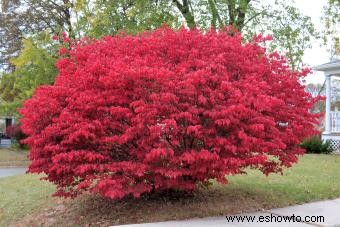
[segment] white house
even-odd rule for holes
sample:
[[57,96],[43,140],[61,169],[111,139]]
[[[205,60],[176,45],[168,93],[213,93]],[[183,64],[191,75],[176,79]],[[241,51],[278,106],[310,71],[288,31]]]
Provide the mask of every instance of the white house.
[[324,72],[326,80],[325,83],[326,93],[326,99],[325,122],[325,129],[322,135],[322,140],[330,140],[331,144],[334,149],[339,150],[340,148],[340,111],[337,105],[332,105],[333,101],[337,101],[333,94],[332,90],[331,81],[336,77],[340,78],[340,60],[335,60],[328,63],[318,66],[313,69]]

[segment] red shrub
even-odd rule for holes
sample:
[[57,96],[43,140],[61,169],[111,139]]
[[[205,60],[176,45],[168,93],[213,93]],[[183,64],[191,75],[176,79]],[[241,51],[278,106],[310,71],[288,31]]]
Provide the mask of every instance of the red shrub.
[[21,128],[17,127],[17,125],[13,125],[6,127],[5,134],[7,137],[12,137],[20,131],[20,129]]
[[18,140],[19,140],[25,137],[25,136],[21,130],[20,125],[13,125],[6,127],[6,136],[17,139]]
[[5,132],[6,136],[7,136],[16,140],[17,140],[17,141],[22,148],[23,146],[23,144],[21,142],[22,139],[26,138],[26,136],[22,131],[20,125],[16,124],[14,125],[13,125],[6,127],[6,134]]
[[275,53],[268,54],[259,44],[265,39],[257,37],[250,43],[243,43],[240,33],[230,37],[226,32],[207,32],[181,30],[177,32],[165,28],[135,37],[128,36],[105,37],[100,40],[84,41],[74,46],[67,57],[58,62],[59,74],[54,85],[39,88],[33,97],[24,104],[22,126],[25,133],[29,135],[25,142],[31,147],[29,171],[33,173],[46,172],[47,179],[58,186],[57,196],[74,196],[86,190],[114,199],[130,195],[137,197],[142,193],[170,189],[193,190],[198,182],[205,182],[213,178],[222,183],[226,182],[226,176],[241,173],[245,167],[258,168],[266,174],[279,171],[284,167],[290,167],[304,151],[297,146],[304,138],[314,133],[313,124],[315,117],[308,111],[315,101],[297,81],[309,71],[293,72],[287,65],[284,58]]

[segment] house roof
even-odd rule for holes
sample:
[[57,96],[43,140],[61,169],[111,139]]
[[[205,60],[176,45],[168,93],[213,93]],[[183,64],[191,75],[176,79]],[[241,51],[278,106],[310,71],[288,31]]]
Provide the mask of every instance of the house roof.
[[318,71],[329,72],[336,72],[336,73],[340,72],[340,59],[335,59],[327,63],[314,67],[313,69]]

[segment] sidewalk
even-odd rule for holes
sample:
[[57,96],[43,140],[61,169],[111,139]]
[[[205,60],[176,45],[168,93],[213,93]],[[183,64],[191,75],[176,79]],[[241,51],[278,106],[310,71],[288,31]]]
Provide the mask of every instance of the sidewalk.
[[2,167],[0,167],[0,178],[6,177],[19,174],[24,174],[27,170],[27,168],[10,167],[6,168]]
[[[296,226],[300,227],[317,226],[340,226],[340,197],[339,199],[322,201],[276,209],[268,210],[262,212],[250,213],[245,213],[237,215],[230,215],[227,217],[235,217],[233,221],[228,221],[225,216],[219,217],[213,217],[198,219],[199,218],[179,221],[173,221],[153,223],[140,224],[122,225],[122,227],[184,227],[186,226],[203,227],[209,226],[214,227],[229,227],[233,226],[237,227],[254,226],[288,226],[292,227]],[[323,217],[324,221],[311,222],[307,223],[293,221],[293,219],[284,221],[284,217],[292,216],[293,214],[295,217],[300,216],[304,220],[305,217],[315,219],[321,216]],[[246,216],[254,218],[254,222],[243,220],[245,221],[237,221],[236,217],[241,218]],[[277,222],[271,222],[259,221],[265,218],[273,220],[276,218]]]

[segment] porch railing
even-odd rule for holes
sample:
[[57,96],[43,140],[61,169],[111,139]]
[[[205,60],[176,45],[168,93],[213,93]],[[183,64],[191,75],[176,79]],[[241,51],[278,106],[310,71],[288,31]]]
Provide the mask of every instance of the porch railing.
[[340,133],[340,112],[331,112],[330,116],[331,118],[331,132],[335,132]]

